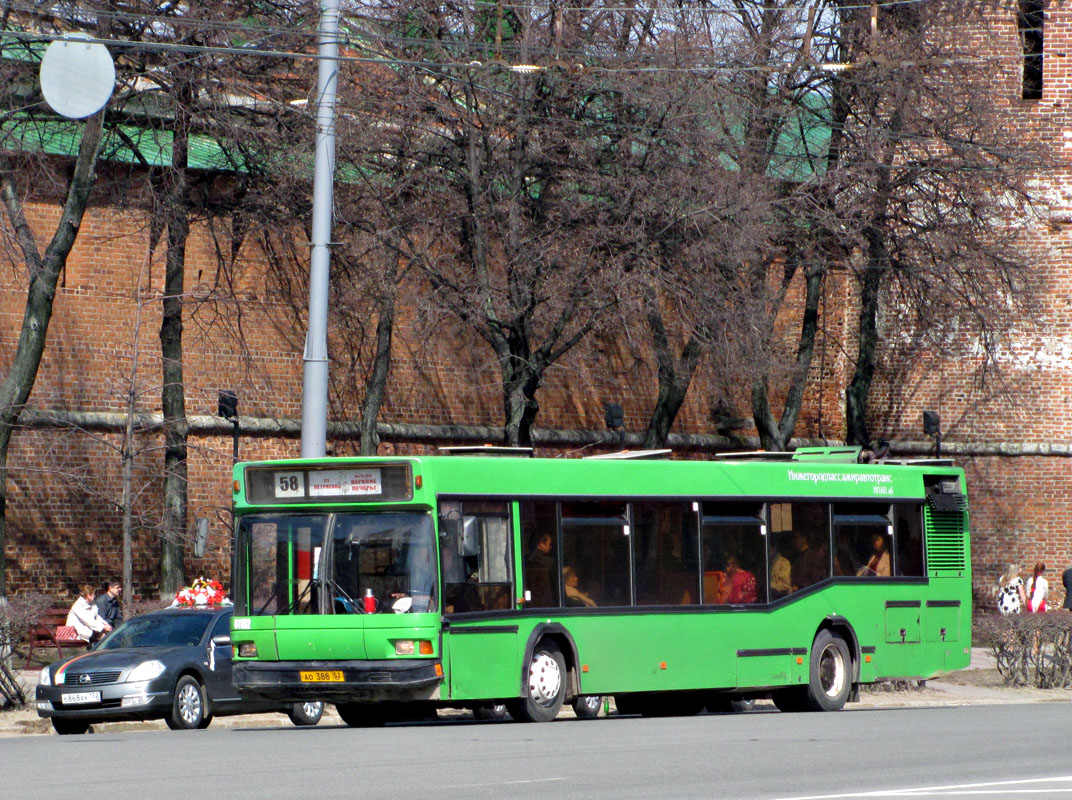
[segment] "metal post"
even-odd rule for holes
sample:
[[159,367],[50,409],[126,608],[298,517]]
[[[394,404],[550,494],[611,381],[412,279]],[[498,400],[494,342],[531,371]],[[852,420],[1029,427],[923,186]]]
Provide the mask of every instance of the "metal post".
[[301,455],[306,458],[323,457],[326,452],[326,426],[328,385],[327,320],[333,204],[333,181],[335,150],[335,106],[338,76],[338,32],[341,0],[321,0],[316,128],[308,326],[303,359],[303,385]]

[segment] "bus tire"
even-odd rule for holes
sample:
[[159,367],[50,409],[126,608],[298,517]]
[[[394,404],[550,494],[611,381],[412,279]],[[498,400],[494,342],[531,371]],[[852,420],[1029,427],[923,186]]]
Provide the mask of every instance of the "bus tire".
[[343,722],[350,727],[360,728],[381,727],[388,721],[388,713],[376,704],[352,702],[348,703],[336,703],[336,710]]
[[524,692],[522,697],[508,701],[506,707],[513,718],[520,721],[537,722],[547,722],[556,718],[564,703],[566,690],[567,675],[564,656],[555,644],[544,642],[536,646],[524,676]]
[[578,719],[593,719],[599,717],[604,700],[604,696],[592,695],[579,695],[574,698],[572,702],[572,707]]
[[812,711],[838,711],[844,707],[852,688],[852,662],[848,646],[840,636],[824,628],[817,635],[812,646],[809,671],[809,680],[806,696],[808,705]]

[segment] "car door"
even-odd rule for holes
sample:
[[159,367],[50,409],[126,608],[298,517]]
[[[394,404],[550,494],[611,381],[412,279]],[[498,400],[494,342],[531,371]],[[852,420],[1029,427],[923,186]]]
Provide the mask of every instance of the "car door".
[[[229,642],[229,628],[232,612],[229,610],[216,616],[210,628],[207,640],[204,644],[205,652],[205,665],[206,687],[211,705],[223,707],[234,704],[240,700],[239,696],[232,683],[233,649]],[[221,636],[228,637],[228,644],[215,644],[214,639]]]

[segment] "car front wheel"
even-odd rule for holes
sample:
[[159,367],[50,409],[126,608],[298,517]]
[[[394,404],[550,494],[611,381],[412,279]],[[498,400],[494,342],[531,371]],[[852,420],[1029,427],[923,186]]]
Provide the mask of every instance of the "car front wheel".
[[287,713],[292,723],[297,726],[314,726],[318,724],[322,717],[324,712],[324,703],[318,701],[314,702],[295,703]]
[[207,727],[211,721],[211,716],[209,712],[205,692],[200,683],[193,676],[183,675],[177,683],[171,711],[165,718],[166,725],[173,730],[189,730]]

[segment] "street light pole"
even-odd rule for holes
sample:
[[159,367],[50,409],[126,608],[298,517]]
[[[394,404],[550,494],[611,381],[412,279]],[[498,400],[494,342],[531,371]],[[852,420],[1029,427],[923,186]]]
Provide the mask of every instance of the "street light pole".
[[305,458],[323,457],[326,452],[326,426],[328,387],[327,322],[333,202],[333,181],[335,154],[335,106],[338,77],[338,33],[340,13],[340,0],[321,0],[316,125],[308,326],[303,358],[303,382],[301,456]]

